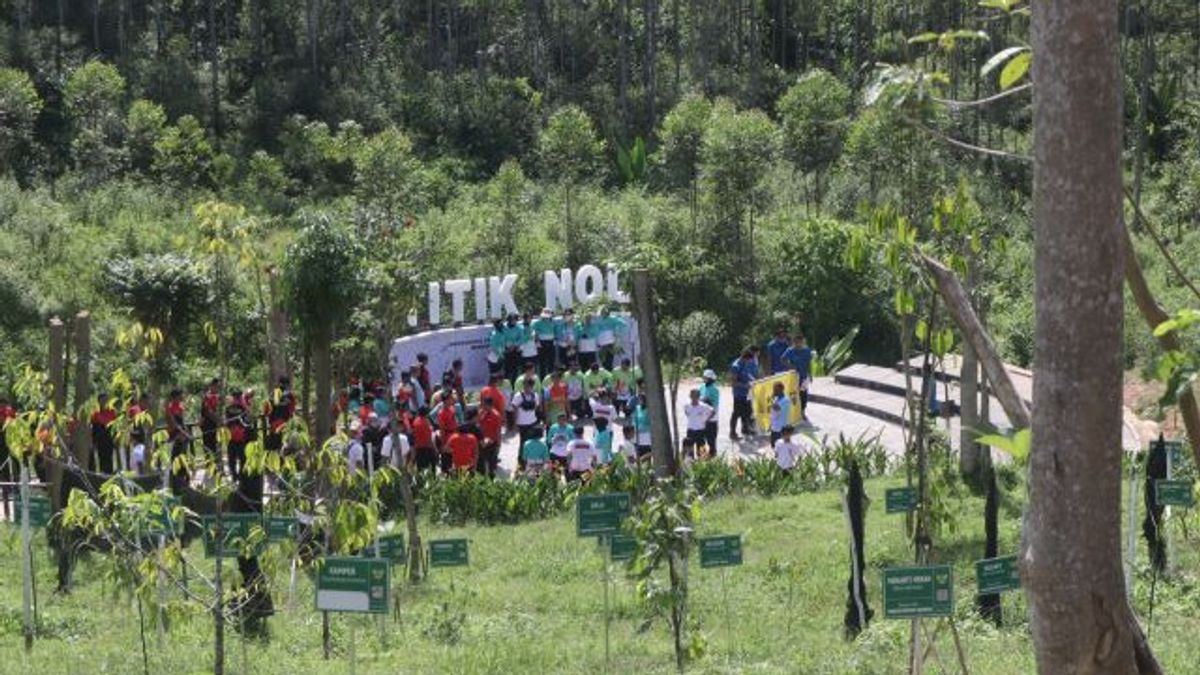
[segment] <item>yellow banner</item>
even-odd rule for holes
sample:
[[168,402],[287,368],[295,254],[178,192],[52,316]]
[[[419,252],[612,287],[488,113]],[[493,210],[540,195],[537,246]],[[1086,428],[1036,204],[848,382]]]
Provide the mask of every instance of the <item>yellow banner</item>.
[[756,380],[751,383],[751,396],[756,424],[760,433],[767,433],[770,429],[770,410],[775,384],[781,381],[784,385],[784,391],[791,401],[789,424],[794,426],[799,424],[801,420],[799,378],[797,372],[792,369],[784,373]]

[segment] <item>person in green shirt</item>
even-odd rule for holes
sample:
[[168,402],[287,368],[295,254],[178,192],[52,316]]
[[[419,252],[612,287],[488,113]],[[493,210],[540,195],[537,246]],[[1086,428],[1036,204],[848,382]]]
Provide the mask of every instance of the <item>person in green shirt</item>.
[[612,371],[612,385],[615,405],[619,415],[628,416],[631,410],[631,403],[634,398],[638,380],[642,377],[640,368],[633,367],[630,359],[626,358],[621,361],[620,366]]
[[588,415],[584,373],[580,371],[578,362],[572,362],[564,377],[567,386],[570,411],[577,419]]
[[602,368],[598,362],[593,361],[589,369],[583,376],[587,395],[591,396],[595,394],[597,390],[609,387],[612,380],[612,375],[609,371]]
[[555,342],[557,334],[558,324],[549,308],[544,308],[539,317],[531,323],[537,345],[538,371],[542,378],[548,377],[554,371],[556,358],[556,346]]
[[527,439],[521,448],[521,457],[525,464],[525,472],[527,476],[535,477],[544,472],[550,459],[550,449],[543,437],[543,428],[539,426],[529,430]]

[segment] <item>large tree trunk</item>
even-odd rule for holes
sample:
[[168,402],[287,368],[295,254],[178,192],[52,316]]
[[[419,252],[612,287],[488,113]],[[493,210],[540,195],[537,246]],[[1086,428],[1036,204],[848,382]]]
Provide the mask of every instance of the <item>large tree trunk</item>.
[[656,476],[662,478],[676,475],[677,463],[670,431],[660,362],[657,355],[656,333],[657,327],[653,313],[649,273],[645,270],[634,270],[634,311],[638,326],[641,366],[644,374],[646,398],[650,418],[652,441],[652,458]]
[[1120,268],[1122,262],[1121,83],[1118,62],[1117,3],[1113,0],[1066,0],[1033,4],[1035,166],[1034,170],[1036,315],[1035,361],[1039,370],[1034,382],[1029,495],[1020,558],[1039,672],[1046,673],[1161,673],[1126,599],[1120,552],[1122,377],[1121,347],[1123,308]]
[[[1136,255],[1130,234],[1126,228],[1123,239],[1125,249],[1124,272],[1125,280],[1139,312],[1151,331],[1170,318],[1165,310],[1159,305],[1147,283]],[[1193,389],[1190,387],[1178,396],[1177,403],[1197,465],[1200,465],[1200,412]],[[1156,338],[1164,351],[1175,351],[1183,349],[1177,332],[1171,330]]]

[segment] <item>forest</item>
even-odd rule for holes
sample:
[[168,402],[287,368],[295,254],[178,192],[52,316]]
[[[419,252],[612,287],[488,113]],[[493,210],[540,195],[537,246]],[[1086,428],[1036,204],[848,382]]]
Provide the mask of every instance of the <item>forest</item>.
[[[129,348],[97,350],[97,374],[124,368],[140,381],[149,374],[128,329],[143,317],[129,279],[159,280],[171,287],[150,302],[171,302],[169,379],[195,387],[226,359],[237,377],[259,382],[266,363],[266,316],[286,299],[269,285],[297,228],[308,219],[330,218],[351,228],[362,249],[346,276],[362,282],[334,337],[335,371],[376,373],[388,340],[408,330],[407,314],[422,303],[425,280],[521,272],[523,297],[538,307],[540,271],[574,263],[657,259],[665,311],[678,318],[709,308],[732,330],[705,355],[714,363],[798,316],[818,349],[858,324],[857,357],[883,363],[899,356],[898,285],[879,265],[851,265],[846,252],[882,209],[905,216],[923,240],[937,238],[938,204],[957,196],[973,230],[971,291],[1006,360],[1028,366],[1032,359],[1030,108],[1027,82],[1029,10],[1018,2],[829,2],[760,0],[605,2],[307,0],[300,11],[283,2],[128,0],[82,2],[11,0],[0,5],[0,299],[0,362],[9,383],[18,364],[41,360],[47,318],[91,311],[98,343]],[[1127,185],[1146,218],[1130,218],[1150,287],[1169,312],[1186,306],[1189,292],[1154,246],[1153,232],[1182,269],[1196,269],[1200,186],[1196,98],[1200,83],[1200,5],[1176,2],[1129,2],[1120,11]],[[1130,308],[1125,335],[1125,366],[1151,371],[1157,355],[1151,334]],[[299,368],[306,351],[303,330],[291,330],[286,355]]]

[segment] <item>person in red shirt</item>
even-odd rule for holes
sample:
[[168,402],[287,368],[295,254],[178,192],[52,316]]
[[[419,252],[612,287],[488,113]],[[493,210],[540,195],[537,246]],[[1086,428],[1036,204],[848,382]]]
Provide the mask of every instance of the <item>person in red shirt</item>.
[[411,421],[412,436],[414,452],[417,469],[421,471],[434,468],[437,464],[437,450],[435,445],[433,427],[428,417],[429,409],[422,407]]
[[184,417],[184,411],[183,392],[179,389],[173,389],[170,393],[168,401],[165,407],[165,415],[168,437],[171,444],[171,452],[172,470],[170,482],[172,493],[178,496],[188,484],[190,477],[188,471],[182,467],[174,471],[175,458],[188,454],[191,439],[189,435]]
[[448,445],[448,440],[451,435],[458,431],[458,411],[453,391],[446,391],[436,416],[441,452],[441,466],[443,473],[451,474],[452,463],[451,450]]
[[220,457],[217,440],[217,430],[221,426],[222,404],[222,398],[220,394],[220,381],[217,377],[209,381],[208,387],[201,400],[200,421],[200,427],[203,446],[210,462],[216,465],[216,471],[220,473]]
[[451,453],[455,473],[464,474],[473,471],[477,463],[479,443],[474,435],[461,431],[457,431],[451,434],[447,443]]
[[227,451],[228,457],[227,463],[231,475],[235,480],[239,479],[245,463],[245,449],[253,435],[254,424],[241,391],[232,390],[229,403],[224,410],[224,421],[229,433],[229,439]]
[[431,376],[428,367],[429,358],[427,354],[423,353],[417,354],[416,374],[416,378],[418,382],[427,396],[431,394],[432,390],[431,385]]
[[499,375],[494,375],[489,378],[489,384],[481,389],[480,396],[481,401],[491,398],[495,410],[502,411],[507,410],[507,400],[503,392],[498,386],[504,379]]
[[[10,453],[6,439],[5,426],[12,420],[16,418],[16,410],[5,397],[0,396],[0,481],[9,483],[14,482],[15,473],[12,468],[13,463],[8,461]],[[5,514],[9,516],[9,501],[8,496],[9,490],[7,486],[0,486],[0,501],[3,505]]]
[[100,392],[97,397],[98,407],[92,414],[90,418],[92,440],[97,459],[97,469],[102,473],[110,475],[114,473],[114,457],[115,445],[110,426],[118,417],[116,410],[111,406],[108,394],[104,392]]
[[499,462],[499,456],[503,423],[503,417],[494,406],[494,401],[489,397],[483,397],[476,420],[476,424],[480,433],[480,449],[478,461],[478,470],[481,474],[494,478]]

